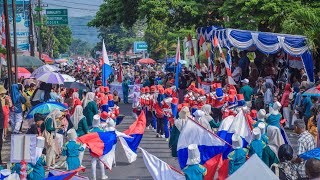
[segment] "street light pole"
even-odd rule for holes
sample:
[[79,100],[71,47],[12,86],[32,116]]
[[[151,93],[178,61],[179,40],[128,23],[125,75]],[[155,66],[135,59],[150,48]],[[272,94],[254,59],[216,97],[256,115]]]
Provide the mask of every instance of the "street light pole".
[[17,82],[18,73],[17,58],[17,39],[16,22],[16,4],[15,0],[12,0],[12,9],[13,25],[13,31],[14,47],[14,63],[15,69],[14,67],[15,73],[14,80],[16,84]]
[[38,0],[38,8],[39,8],[38,12],[39,24],[38,29],[39,27],[38,31],[39,29],[38,41],[38,45],[39,59],[42,60],[42,50],[41,35],[41,29],[42,25],[41,12],[42,7],[41,6],[41,0]]
[[6,0],[4,0],[4,8],[5,24],[6,44],[6,52],[7,58],[8,76],[8,88],[11,93],[11,86],[13,81],[12,80],[12,52],[11,45],[10,34],[10,30],[8,14],[8,1]]
[[33,23],[32,8],[32,4],[30,1],[29,6],[29,36],[30,52],[30,56],[35,56],[34,47],[34,41],[33,37],[34,39],[33,32]]

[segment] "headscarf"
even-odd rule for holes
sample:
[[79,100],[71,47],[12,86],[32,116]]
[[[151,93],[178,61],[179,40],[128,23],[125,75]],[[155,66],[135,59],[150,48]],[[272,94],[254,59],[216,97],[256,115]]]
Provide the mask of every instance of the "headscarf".
[[81,105],[77,105],[79,106],[76,106],[74,113],[71,117],[71,121],[75,130],[79,129],[78,128],[78,123],[79,123],[81,119],[85,117],[83,114],[83,109]]
[[51,118],[53,123],[53,127],[56,128],[57,126],[56,127],[57,124],[56,119],[62,116],[62,112],[58,109],[54,109],[46,118],[45,121],[46,121],[50,118]]
[[51,95],[50,95],[52,88],[52,84],[44,84],[44,90],[43,88],[44,92],[44,102],[48,102],[51,98]]
[[182,129],[186,123],[188,119],[188,116],[190,116],[190,112],[188,106],[187,108],[186,106],[182,108],[179,113],[179,118],[174,121],[174,123],[178,130],[181,132]]
[[18,84],[12,84],[11,96],[13,104],[15,104],[19,101],[20,97],[20,94]]
[[79,100],[79,93],[77,92],[73,92],[72,97],[73,99],[78,98]]
[[200,109],[205,113],[204,118],[209,122],[213,119],[210,114],[211,114],[211,105],[207,104],[206,104]]
[[89,102],[94,101],[95,95],[93,92],[88,92],[86,95],[83,105],[83,108],[87,108],[85,107],[87,106]]
[[268,145],[273,152],[278,156],[278,152],[279,148],[282,144],[285,144],[283,139],[279,128],[275,126],[268,126],[267,131],[268,136],[269,140],[269,144]]
[[209,122],[204,118],[205,114],[202,110],[197,110],[192,114],[194,115],[196,120],[205,128],[206,128],[206,129],[211,131],[211,128]]

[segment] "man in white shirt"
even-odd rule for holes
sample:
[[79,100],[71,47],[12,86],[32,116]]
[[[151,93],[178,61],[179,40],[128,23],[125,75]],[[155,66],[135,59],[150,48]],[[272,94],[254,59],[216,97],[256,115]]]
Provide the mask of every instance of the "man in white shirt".
[[235,69],[234,70],[232,73],[232,77],[235,81],[237,84],[239,82],[242,74],[242,69],[238,66],[237,62],[234,62],[233,65]]

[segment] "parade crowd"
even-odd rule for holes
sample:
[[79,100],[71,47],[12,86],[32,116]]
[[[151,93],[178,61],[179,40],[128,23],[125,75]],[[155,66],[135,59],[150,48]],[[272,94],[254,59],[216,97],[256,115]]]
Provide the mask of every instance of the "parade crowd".
[[[37,180],[44,179],[46,168],[60,168],[70,170],[77,170],[81,166],[86,145],[78,142],[77,138],[93,132],[116,131],[117,120],[121,118],[119,104],[132,102],[132,114],[136,119],[143,110],[147,121],[146,129],[154,129],[156,138],[162,138],[167,141],[173,157],[177,157],[177,147],[179,136],[187,121],[193,120],[199,123],[202,127],[211,132],[217,134],[220,126],[226,118],[234,118],[239,112],[243,112],[252,133],[252,139],[244,148],[244,141],[237,133],[232,136],[232,150],[228,155],[229,164],[228,169],[228,175],[233,174],[244,164],[249,157],[255,154],[281,179],[320,179],[320,160],[313,158],[306,161],[297,156],[320,146],[318,124],[319,115],[318,96],[304,96],[303,93],[312,88],[317,88],[318,82],[314,83],[309,82],[304,70],[292,67],[284,60],[282,54],[266,56],[256,52],[254,61],[250,61],[245,50],[238,54],[235,50],[232,55],[232,77],[237,84],[229,84],[225,66],[223,62],[217,61],[212,79],[208,68],[205,64],[201,64],[200,77],[193,66],[185,66],[180,74],[178,84],[174,79],[174,73],[166,71],[165,64],[141,65],[123,65],[119,63],[112,65],[114,72],[108,80],[108,86],[103,86],[101,71],[98,64],[95,60],[78,62],[71,66],[61,67],[60,73],[72,75],[80,83],[87,88],[67,88],[63,86],[38,81],[34,79],[20,79],[18,84],[12,84],[10,94],[5,84],[0,86],[1,103],[0,114],[0,149],[10,134],[37,134],[37,164],[28,163],[27,169],[27,179]],[[187,165],[183,170],[186,179],[202,179],[206,174],[206,168],[200,164],[200,157],[198,147],[191,143],[188,148],[190,153]],[[54,109],[48,114],[35,113],[31,120],[24,121],[29,110],[42,103],[59,102],[68,108],[64,110]],[[91,156],[91,164],[92,175],[89,179],[108,179],[104,165],[96,156]],[[286,134],[289,130],[298,134],[298,148],[295,154]],[[120,83],[122,87],[122,100],[117,91],[111,92],[109,85],[116,82]],[[20,173],[21,165],[17,163],[11,166],[12,172]],[[96,175],[96,163],[100,166],[101,177]],[[133,85],[133,91],[129,91],[129,85]],[[117,132],[117,136],[126,136],[120,132]],[[203,85],[210,86],[204,90]],[[21,127],[29,127],[26,131]]]

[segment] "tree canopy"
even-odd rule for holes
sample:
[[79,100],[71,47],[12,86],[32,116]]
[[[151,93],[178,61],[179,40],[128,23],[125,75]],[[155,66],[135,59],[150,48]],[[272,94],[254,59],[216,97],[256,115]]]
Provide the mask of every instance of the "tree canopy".
[[320,2],[309,0],[214,0],[169,0],[165,1],[161,0],[129,0],[106,0],[101,6],[94,19],[89,24],[90,26],[101,27],[111,27],[118,24],[128,29],[134,27],[138,21],[145,21],[146,27],[144,37],[148,44],[152,57],[157,58],[162,58],[165,54],[172,55],[171,48],[174,47],[178,37],[183,38],[190,32],[194,35],[197,27],[209,26],[212,25],[233,28],[281,33],[290,33],[304,35],[308,37],[313,47],[319,47],[319,37],[320,31],[319,24],[320,14],[318,13],[320,9]]

